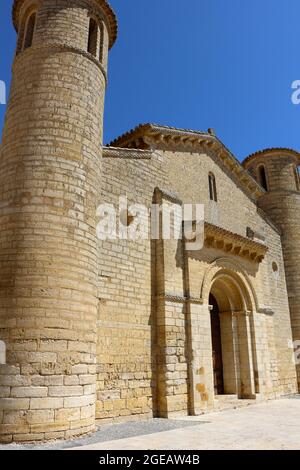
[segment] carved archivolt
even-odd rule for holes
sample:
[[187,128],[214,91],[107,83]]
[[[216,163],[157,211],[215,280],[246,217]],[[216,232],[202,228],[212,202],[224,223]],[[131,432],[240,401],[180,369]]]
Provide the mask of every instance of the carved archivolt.
[[259,306],[257,296],[254,288],[248,276],[240,265],[236,262],[226,257],[222,257],[215,260],[208,268],[204,276],[201,287],[200,293],[203,303],[208,303],[212,286],[215,281],[222,276],[231,279],[239,291],[243,299],[245,304],[244,306],[246,310],[250,310],[258,312],[262,311]]

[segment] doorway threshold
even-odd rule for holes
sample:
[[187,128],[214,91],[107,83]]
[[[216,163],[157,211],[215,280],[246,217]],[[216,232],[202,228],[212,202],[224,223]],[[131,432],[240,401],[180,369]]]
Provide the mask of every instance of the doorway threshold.
[[234,409],[243,407],[251,405],[256,401],[252,399],[241,399],[236,395],[229,395],[223,394],[225,395],[215,395],[214,402],[214,410],[219,411],[225,410],[228,409]]

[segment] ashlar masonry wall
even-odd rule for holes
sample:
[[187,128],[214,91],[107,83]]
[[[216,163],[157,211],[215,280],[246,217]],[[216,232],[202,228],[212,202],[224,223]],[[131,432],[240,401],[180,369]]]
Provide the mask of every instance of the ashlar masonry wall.
[[[208,372],[203,381],[210,386],[203,393],[203,406],[194,406],[191,399],[192,375],[188,364],[187,342],[191,341],[194,332],[189,330],[183,298],[188,290],[192,298],[199,299],[202,282],[207,271],[215,260],[225,256],[221,250],[204,249],[188,260],[188,271],[177,241],[162,244],[145,240],[136,242],[121,240],[110,240],[99,243],[99,255],[104,262],[99,273],[99,290],[101,297],[98,316],[97,377],[97,419],[136,419],[154,414],[169,416],[174,413],[202,412],[213,407],[212,378]],[[255,202],[249,198],[212,153],[194,154],[179,152],[155,152],[149,157],[133,150],[106,150],[103,162],[103,172],[105,179],[103,190],[103,201],[117,203],[120,195],[127,195],[129,202],[145,204],[149,207],[153,200],[156,186],[167,191],[186,203],[205,203],[205,220],[246,238],[247,226],[264,236],[269,249],[263,262],[257,265],[233,255],[228,256],[247,276],[255,294],[258,308],[253,313],[250,327],[253,331],[253,348],[256,363],[254,373],[257,396],[271,398],[296,391],[295,370],[288,342],[291,338],[291,330],[280,234],[258,210]],[[203,315],[198,353],[209,362],[211,358],[211,336],[207,305],[199,304],[193,307],[195,316]],[[208,173],[213,172],[216,179],[218,198],[217,204],[209,200]],[[272,267],[274,260],[279,268],[275,274]],[[167,357],[170,365],[169,370],[166,366]]]

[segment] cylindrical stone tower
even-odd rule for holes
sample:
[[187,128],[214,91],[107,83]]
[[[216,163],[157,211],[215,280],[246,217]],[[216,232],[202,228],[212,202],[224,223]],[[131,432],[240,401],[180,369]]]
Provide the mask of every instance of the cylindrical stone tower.
[[108,50],[116,40],[117,28],[115,15],[106,0],[14,0],[13,21],[18,34],[17,50],[13,68],[12,83],[3,136],[0,160],[0,340],[5,341],[7,350],[6,365],[0,365],[0,439],[6,442],[69,437],[91,431],[95,428],[95,411],[97,287],[98,269],[96,227],[96,208],[100,200],[103,115]]
[[[245,160],[244,166],[260,183],[267,192],[259,199],[259,205],[269,216],[274,223],[281,231],[283,252],[291,318],[292,331],[294,341],[300,341],[300,193],[298,167],[300,164],[300,154],[294,150],[286,149],[270,149],[252,155]],[[300,365],[297,366],[298,388],[300,392]],[[273,267],[276,272],[277,266],[275,261]]]

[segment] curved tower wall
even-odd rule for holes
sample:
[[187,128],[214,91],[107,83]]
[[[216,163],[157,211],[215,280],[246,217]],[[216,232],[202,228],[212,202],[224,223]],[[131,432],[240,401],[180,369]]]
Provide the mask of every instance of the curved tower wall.
[[[260,198],[259,205],[269,216],[274,223],[281,231],[283,252],[291,318],[291,322],[293,337],[294,341],[300,341],[300,198],[298,168],[300,161],[300,155],[293,151],[276,149],[277,150],[265,151],[245,161],[245,166],[253,176],[260,180],[261,174],[261,168],[263,165],[265,171],[267,187],[265,195]],[[300,365],[297,366],[298,386],[300,391]]]
[[[0,157],[0,305],[1,339],[5,341],[7,350],[6,365],[0,365],[0,437],[2,441],[62,438],[91,431],[95,428],[96,340],[98,262],[97,258],[96,213],[100,193],[103,116],[108,48],[115,38],[115,20],[113,12],[104,0],[14,0],[14,21],[19,34]],[[88,53],[90,17],[95,19],[99,29],[92,53]],[[35,11],[36,19],[31,42],[27,36],[30,17]]]

